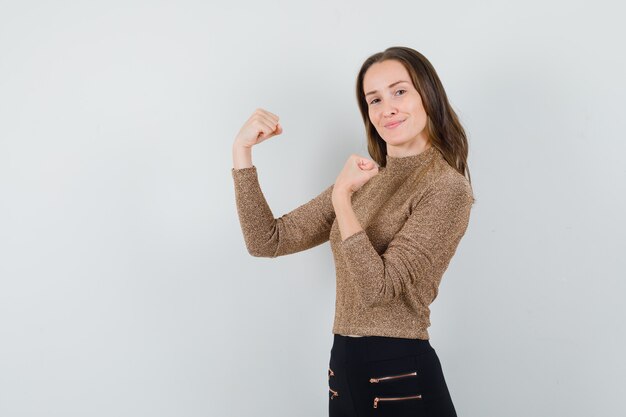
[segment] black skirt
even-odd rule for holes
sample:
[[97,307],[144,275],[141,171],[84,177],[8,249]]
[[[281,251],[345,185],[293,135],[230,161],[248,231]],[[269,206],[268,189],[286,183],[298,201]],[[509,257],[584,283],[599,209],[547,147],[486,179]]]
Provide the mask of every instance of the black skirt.
[[446,383],[438,356],[428,340],[399,338],[376,336],[352,337],[335,334],[330,356],[328,375],[329,393],[329,417],[365,417],[374,416],[415,417],[419,416],[442,417],[456,417],[456,412]]

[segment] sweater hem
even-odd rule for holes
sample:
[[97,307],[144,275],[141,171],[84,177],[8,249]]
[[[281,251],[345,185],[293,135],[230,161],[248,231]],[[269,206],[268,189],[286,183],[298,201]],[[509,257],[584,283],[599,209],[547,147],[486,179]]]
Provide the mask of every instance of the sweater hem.
[[391,331],[384,329],[361,327],[341,327],[335,326],[332,330],[332,334],[367,336],[376,336],[400,338],[430,340],[429,333],[425,330],[413,331],[405,331],[401,330],[395,331]]

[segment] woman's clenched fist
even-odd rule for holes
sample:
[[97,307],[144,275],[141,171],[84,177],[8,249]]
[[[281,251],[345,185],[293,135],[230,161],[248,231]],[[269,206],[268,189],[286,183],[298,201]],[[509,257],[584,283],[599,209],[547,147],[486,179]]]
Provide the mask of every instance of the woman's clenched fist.
[[283,132],[282,128],[279,123],[279,117],[276,115],[266,110],[259,108],[257,108],[241,128],[236,137],[234,145],[249,148]]

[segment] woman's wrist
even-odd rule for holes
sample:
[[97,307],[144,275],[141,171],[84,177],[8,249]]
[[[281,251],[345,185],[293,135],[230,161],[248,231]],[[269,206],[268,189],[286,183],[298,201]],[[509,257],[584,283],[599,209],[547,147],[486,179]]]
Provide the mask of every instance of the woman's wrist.
[[251,148],[247,147],[244,147],[240,145],[234,144],[232,149],[233,159],[233,168],[236,169],[248,168],[253,166],[251,152]]
[[346,203],[351,205],[351,201],[352,193],[349,188],[336,185],[333,188],[332,197],[333,204],[346,204]]

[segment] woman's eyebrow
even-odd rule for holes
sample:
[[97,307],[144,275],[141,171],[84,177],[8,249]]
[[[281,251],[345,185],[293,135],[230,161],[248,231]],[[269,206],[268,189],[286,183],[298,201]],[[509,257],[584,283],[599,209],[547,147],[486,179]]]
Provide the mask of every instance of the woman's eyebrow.
[[[390,88],[397,84],[402,83],[407,83],[408,81],[401,80],[393,83],[388,86]],[[372,94],[377,93],[377,90],[373,90],[365,94],[365,97]]]

